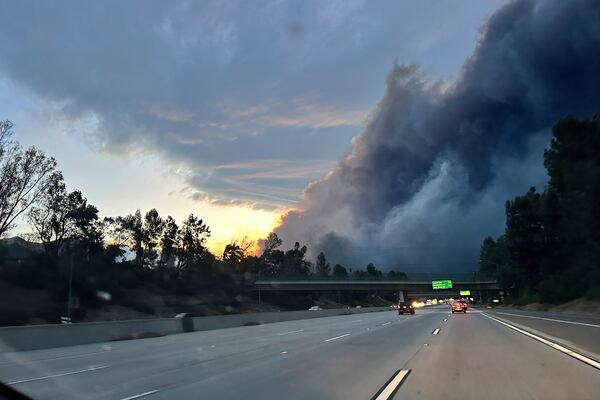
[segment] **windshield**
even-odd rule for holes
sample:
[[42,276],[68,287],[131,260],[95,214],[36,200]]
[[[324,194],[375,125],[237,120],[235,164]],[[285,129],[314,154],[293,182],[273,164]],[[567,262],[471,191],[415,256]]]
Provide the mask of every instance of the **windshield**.
[[598,1],[491,0],[487,1],[242,0],[0,1],[0,291],[0,385],[36,399],[429,399],[596,399],[600,390],[600,5]]

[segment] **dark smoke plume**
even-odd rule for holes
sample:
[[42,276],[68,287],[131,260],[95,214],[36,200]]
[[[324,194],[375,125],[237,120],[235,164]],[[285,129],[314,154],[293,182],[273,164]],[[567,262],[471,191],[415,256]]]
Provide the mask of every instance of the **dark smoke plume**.
[[522,0],[509,3],[496,12],[483,27],[478,45],[464,65],[460,76],[450,87],[427,81],[416,66],[394,66],[387,78],[386,92],[371,116],[363,133],[354,140],[352,149],[326,177],[309,185],[305,191],[305,210],[286,215],[277,232],[288,242],[305,240],[314,253],[323,250],[332,261],[357,266],[373,261],[383,268],[396,268],[411,271],[466,271],[475,267],[480,243],[485,235],[501,233],[503,226],[503,206],[506,199],[523,192],[531,185],[544,185],[546,178],[542,163],[543,148],[548,144],[550,125],[566,114],[588,116],[600,110],[600,2],[594,0],[566,1],[536,1]]

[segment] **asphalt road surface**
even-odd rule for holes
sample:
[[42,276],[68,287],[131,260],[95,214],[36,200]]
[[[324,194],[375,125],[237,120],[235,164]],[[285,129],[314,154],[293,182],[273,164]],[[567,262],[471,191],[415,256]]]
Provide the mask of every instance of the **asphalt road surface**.
[[217,399],[511,399],[600,399],[600,318],[582,316],[502,310],[472,309],[466,314],[450,314],[447,305],[417,310],[417,315],[398,316],[394,311],[321,318],[175,335],[157,338],[86,345],[4,354],[0,354],[0,380],[35,398],[46,399]]

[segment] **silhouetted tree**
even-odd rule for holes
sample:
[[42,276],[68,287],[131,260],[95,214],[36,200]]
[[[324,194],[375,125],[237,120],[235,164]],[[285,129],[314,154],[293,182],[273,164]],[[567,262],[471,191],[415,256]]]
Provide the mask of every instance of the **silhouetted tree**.
[[183,223],[177,234],[175,253],[177,257],[176,269],[180,271],[188,270],[193,267],[201,264],[205,267],[212,256],[205,246],[206,240],[211,235],[210,228],[200,219],[191,213]]
[[83,242],[86,247],[86,253],[89,257],[89,252],[97,248],[102,239],[101,227],[96,223],[98,219],[98,212],[97,208],[89,204],[80,191],[67,192],[61,174],[54,174],[42,196],[38,200],[37,204],[28,211],[28,219],[35,232],[35,237],[43,244],[46,254],[53,259],[57,259],[67,242],[72,241]]
[[51,182],[56,171],[56,161],[50,157],[46,157],[44,153],[34,147],[24,149],[17,143],[10,140],[13,125],[9,120],[0,121],[0,238],[4,236],[8,231],[14,227],[14,221],[31,207],[42,195],[47,189]]
[[278,249],[282,244],[282,241],[275,232],[271,232],[263,244],[263,252],[260,257],[259,274],[267,276],[276,277],[280,275],[284,258],[284,253]]
[[167,267],[174,267],[175,263],[175,248],[177,237],[178,227],[174,219],[170,215],[164,220],[164,225],[161,236],[159,241],[161,249],[160,266]]
[[330,266],[327,262],[326,258],[323,252],[320,252],[317,258],[316,267],[316,271],[317,275],[325,277],[330,275]]
[[344,279],[348,277],[348,272],[346,269],[346,268],[339,264],[336,264],[333,268],[333,276],[337,278],[342,278]]

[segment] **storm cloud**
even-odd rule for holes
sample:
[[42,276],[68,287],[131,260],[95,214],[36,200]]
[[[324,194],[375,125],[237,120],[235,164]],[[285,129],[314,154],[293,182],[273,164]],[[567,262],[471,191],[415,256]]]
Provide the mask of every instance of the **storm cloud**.
[[[23,109],[23,103],[37,103],[50,110],[40,124],[51,134],[54,129],[47,121],[60,118],[74,132],[74,140],[83,140],[89,147],[128,158],[159,154],[170,173],[179,174],[188,187],[181,195],[227,204],[240,202],[275,209],[297,207],[305,184],[327,172],[348,145],[349,140],[363,128],[364,119],[381,92],[381,79],[395,58],[421,61],[436,74],[452,74],[472,45],[474,27],[504,0],[483,2],[472,0],[456,5],[439,0],[430,4],[387,1],[376,4],[359,0],[276,2],[266,0],[227,2],[209,0],[200,2],[147,0],[86,2],[67,0],[48,2],[0,0],[4,18],[0,26],[0,98],[16,104],[5,108]],[[6,95],[2,93],[6,80],[15,85]],[[5,109],[3,118],[19,118]],[[263,173],[268,168],[277,169],[277,175]],[[32,118],[31,111],[22,118]]]
[[482,28],[478,45],[464,64],[460,77],[450,85],[429,80],[416,65],[395,65],[387,77],[385,94],[371,115],[364,131],[354,139],[352,148],[329,174],[308,186],[304,193],[304,211],[289,212],[277,231],[288,242],[304,240],[314,252],[324,250],[331,260],[357,266],[373,261],[382,267],[416,271],[466,271],[475,267],[480,243],[485,235],[501,233],[503,226],[504,201],[533,185],[542,186],[546,180],[542,157],[544,148],[549,142],[551,125],[565,115],[588,116],[600,110],[600,3],[592,0],[561,2],[520,0],[509,3],[494,13]]

